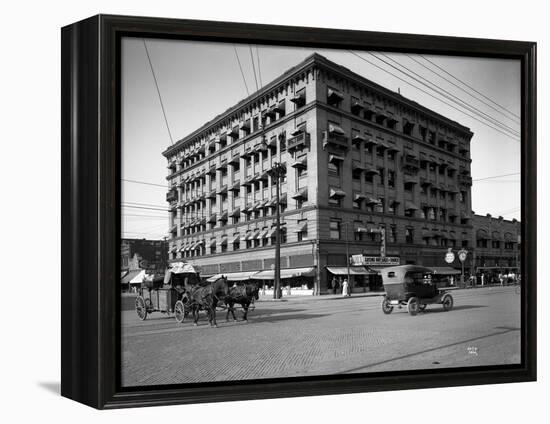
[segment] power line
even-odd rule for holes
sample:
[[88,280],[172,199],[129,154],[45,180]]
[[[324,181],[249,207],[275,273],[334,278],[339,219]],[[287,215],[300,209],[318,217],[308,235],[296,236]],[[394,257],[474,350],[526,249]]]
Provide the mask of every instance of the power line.
[[257,92],[259,90],[258,83],[257,79],[255,66],[253,57],[252,48],[250,44],[249,46],[250,56],[252,64],[254,76],[256,88]]
[[513,116],[521,119],[522,118],[518,115],[512,112],[503,106],[495,102],[491,99],[480,92],[470,85],[465,82],[461,80],[438,65],[426,57],[422,55],[420,55],[423,59],[430,63],[445,73],[466,86],[492,103],[499,107]]
[[260,63],[259,50],[258,45],[256,45],[256,53],[258,65],[258,72],[260,84],[260,88],[261,87],[263,86],[261,74],[261,67]]
[[135,202],[131,202],[127,201],[129,202],[124,202],[122,203],[135,205],[142,206],[148,206],[164,208],[165,206],[165,204],[159,204],[145,203]]
[[122,181],[139,184],[153,186],[160,187],[164,189],[168,189],[166,185],[162,185],[149,182],[140,181],[138,180],[126,179],[122,179]]
[[504,117],[517,123],[521,123],[521,121],[514,118],[512,118],[500,110],[489,103],[485,101],[481,98],[471,93],[467,90],[452,81],[423,63],[412,56],[408,54],[405,55],[419,65],[433,73],[450,84],[454,86],[468,95],[482,103],[488,107],[499,113]]
[[459,109],[451,104],[435,96],[427,91],[404,79],[391,72],[361,56],[353,51],[349,50],[349,52],[364,61],[403,82],[415,88],[421,92],[448,106],[457,111],[496,131],[516,141],[520,141],[518,138],[513,136],[508,133],[503,131],[497,127],[495,127],[486,122],[482,121],[474,116],[464,111]]
[[169,212],[169,210],[165,209],[154,208],[148,207],[137,206],[127,205],[123,204],[122,207],[126,208],[151,210],[159,211],[164,212]]
[[505,131],[512,133],[514,135],[519,136],[519,132],[515,129],[507,125],[495,118],[475,107],[469,105],[464,101],[445,89],[437,86],[433,83],[414,71],[383,53],[378,53],[380,54],[419,78],[417,78],[400,69],[371,52],[366,52],[369,54],[389,66],[428,88],[463,108],[467,109],[469,111],[499,127]]
[[154,80],[160,103],[165,122],[171,143],[173,146],[173,139],[169,126],[165,110],[157,80],[152,63],[147,46],[145,39],[142,39],[152,74]]
[[474,182],[486,180],[493,179],[510,176],[520,175],[519,171],[518,173],[503,174],[494,176],[483,177],[481,178],[471,180]]
[[244,74],[242,67],[237,51],[236,47],[233,43],[234,51],[238,64],[242,77],[245,87],[247,94],[248,97],[249,95],[249,91]]

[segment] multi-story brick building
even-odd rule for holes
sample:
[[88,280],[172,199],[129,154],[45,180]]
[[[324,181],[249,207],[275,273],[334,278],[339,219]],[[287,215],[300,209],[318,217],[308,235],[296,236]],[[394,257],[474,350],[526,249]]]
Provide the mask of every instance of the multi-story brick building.
[[520,222],[516,220],[506,220],[501,217],[496,218],[488,214],[484,216],[475,214],[473,217],[473,234],[472,245],[474,246],[473,253],[473,267],[472,271],[479,277],[481,273],[494,277],[496,274],[509,272],[518,273],[520,269],[521,229]]
[[[287,173],[281,184],[282,240],[282,278],[298,277],[292,283],[315,288],[316,293],[326,292],[328,280],[347,266],[346,243],[350,254],[380,255],[380,235],[367,230],[384,228],[386,238],[386,254],[401,263],[416,263],[430,266],[445,265],[444,254],[448,247],[470,247],[473,237],[471,215],[470,141],[473,134],[468,128],[379,85],[317,54],[313,55],[167,149],[169,190],[166,197],[171,209],[170,260],[189,260],[201,266],[204,274],[232,273],[237,280],[262,270],[268,279],[274,263],[275,180],[267,172],[275,161],[286,165]],[[367,272],[354,268],[354,285],[368,284]]]

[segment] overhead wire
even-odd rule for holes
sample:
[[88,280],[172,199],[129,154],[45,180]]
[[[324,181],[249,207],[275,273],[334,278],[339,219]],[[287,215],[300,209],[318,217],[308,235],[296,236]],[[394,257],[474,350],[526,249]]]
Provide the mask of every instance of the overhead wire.
[[405,71],[395,66],[371,52],[366,52],[370,55],[401,73],[435,92],[463,108],[469,111],[499,127],[503,130],[509,132],[514,135],[519,136],[519,132],[515,129],[505,124],[486,113],[475,107],[470,105],[447,90],[436,85],[411,69],[385,54],[381,52],[378,53],[390,61],[407,70]]
[[147,57],[155,84],[161,107],[169,137],[172,145],[174,144],[172,135],[170,129],[166,113],[161,94],[156,76],[153,66],[152,62],[147,45],[145,39],[142,39]]
[[408,54],[404,54],[408,57],[413,61],[424,68],[436,75],[440,78],[462,91],[471,97],[482,103],[496,112],[500,114],[504,117],[516,123],[521,123],[521,121],[514,117],[511,117],[499,109],[489,103],[485,101],[480,97],[473,94],[469,91],[465,89],[440,73],[431,68],[417,59],[413,56]]
[[233,44],[234,51],[236,58],[240,71],[245,87],[247,94],[248,97],[250,95],[248,87],[245,76],[243,70],[238,54],[235,44]]
[[463,81],[432,61],[426,57],[422,55],[420,55],[423,59],[427,61],[439,69],[446,74],[453,78],[457,81],[469,88],[473,91],[508,113],[513,116],[521,119],[521,117],[493,100],[476,89],[467,83]]
[[450,103],[435,96],[431,93],[402,78],[388,70],[365,58],[350,49],[349,52],[357,57],[362,60],[403,82],[423,93],[448,106],[462,114],[467,116],[484,125],[490,128],[515,141],[520,141],[518,137],[513,136],[490,124],[481,120],[470,114],[464,111],[459,109]]

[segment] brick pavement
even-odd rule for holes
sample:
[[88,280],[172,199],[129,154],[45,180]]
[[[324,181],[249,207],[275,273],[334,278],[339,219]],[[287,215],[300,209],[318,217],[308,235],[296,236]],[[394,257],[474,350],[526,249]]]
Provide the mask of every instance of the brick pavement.
[[475,289],[454,291],[455,310],[444,313],[440,305],[429,306],[427,312],[411,318],[404,310],[396,310],[388,317],[381,312],[379,296],[354,296],[346,299],[338,296],[302,299],[298,297],[282,302],[257,302],[255,311],[249,314],[249,322],[225,322],[225,312],[217,313],[219,328],[210,328],[204,315],[196,328],[189,321],[178,325],[174,319],[158,313],[152,315],[146,321],[140,322],[133,311],[122,311],[122,382],[124,386],[219,381],[380,371],[517,363],[520,359],[519,338],[519,298],[513,287]]

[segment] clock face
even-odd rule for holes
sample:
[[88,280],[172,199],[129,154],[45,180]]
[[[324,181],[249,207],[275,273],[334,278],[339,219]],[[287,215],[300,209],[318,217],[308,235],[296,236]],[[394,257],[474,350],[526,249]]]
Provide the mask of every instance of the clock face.
[[445,261],[450,264],[451,263],[455,260],[455,254],[452,252],[447,252],[445,256]]
[[462,251],[458,253],[459,259],[461,261],[465,261],[467,254],[467,252]]

